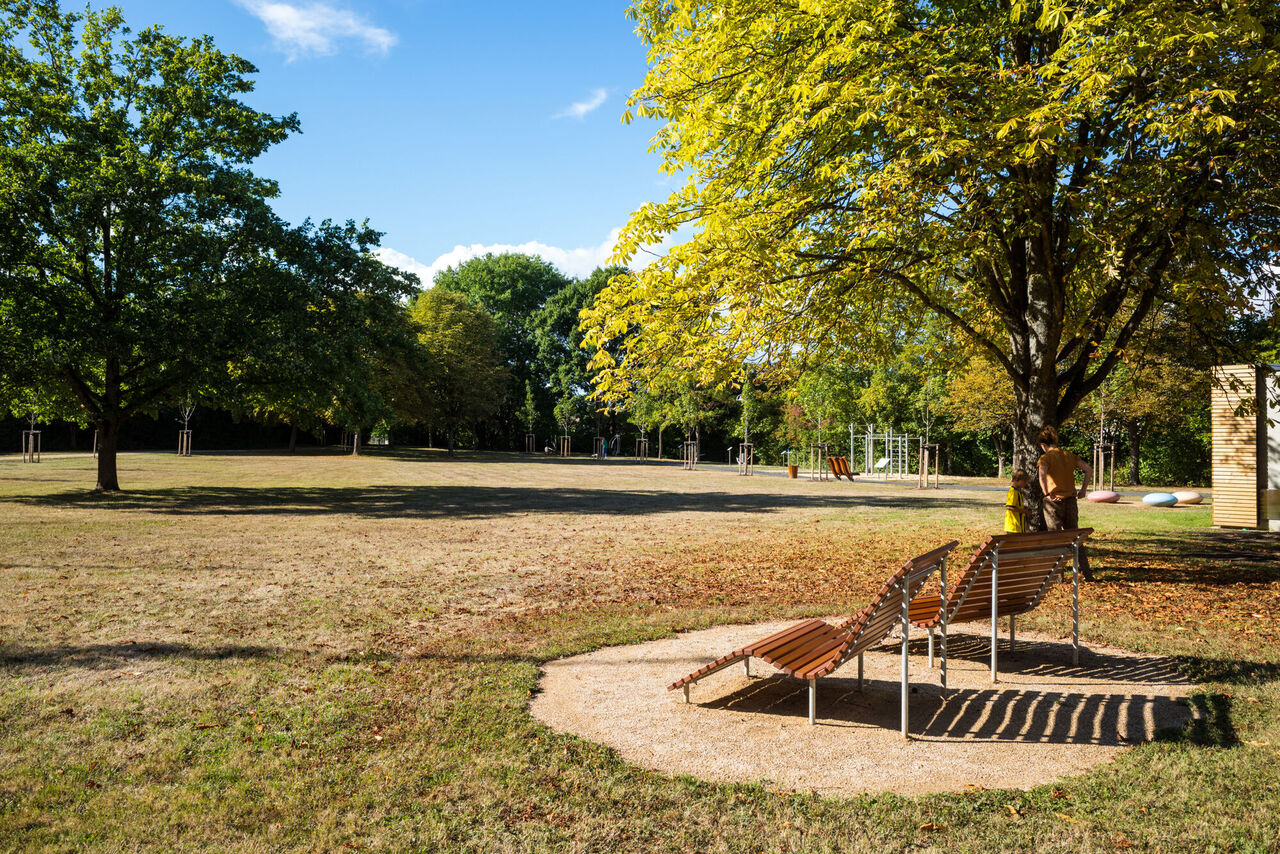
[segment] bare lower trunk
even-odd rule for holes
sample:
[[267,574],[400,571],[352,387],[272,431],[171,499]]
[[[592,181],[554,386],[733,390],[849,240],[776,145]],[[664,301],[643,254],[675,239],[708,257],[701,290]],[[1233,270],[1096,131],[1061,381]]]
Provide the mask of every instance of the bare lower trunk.
[[454,456],[455,446],[455,441],[456,425],[450,424],[448,427],[448,436],[447,440],[448,456]]
[[298,428],[296,423],[291,423],[291,428],[288,449],[289,454],[295,454],[298,435]]
[[97,463],[97,481],[94,491],[105,492],[120,492],[117,469],[117,452],[120,429],[124,423],[122,417],[113,419],[104,419],[96,423],[99,445]]
[[1128,420],[1124,422],[1129,445],[1128,485],[1133,486],[1140,485],[1140,451],[1145,429],[1138,420]]
[[1002,434],[998,432],[994,434],[994,447],[997,457],[998,470],[997,477],[1002,480],[1005,478],[1005,448]]

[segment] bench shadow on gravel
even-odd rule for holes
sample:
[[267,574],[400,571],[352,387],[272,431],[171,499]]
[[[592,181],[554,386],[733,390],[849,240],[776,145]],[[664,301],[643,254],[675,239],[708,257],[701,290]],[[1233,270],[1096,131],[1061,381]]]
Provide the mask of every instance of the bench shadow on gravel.
[[812,495],[745,494],[724,492],[686,492],[592,488],[562,488],[441,485],[419,486],[391,486],[359,487],[189,487],[140,490],[104,495],[77,490],[38,496],[15,496],[11,501],[33,506],[117,509],[164,514],[271,515],[338,515],[374,518],[385,517],[481,519],[514,514],[564,513],[633,516],[699,511],[763,514],[789,509],[843,510],[872,508],[925,510],[972,508],[972,500],[931,495],[877,496],[852,494]]
[[[1150,741],[1175,741],[1204,746],[1237,746],[1230,694],[1191,692],[1182,699],[1139,690],[1126,694],[1100,683],[1097,691],[1079,690],[1079,679],[1109,679],[1135,685],[1185,683],[1187,670],[1224,672],[1244,662],[1212,662],[1207,660],[1117,656],[1083,650],[1079,667],[1070,664],[1070,643],[1020,641],[1017,653],[1009,654],[1001,641],[1000,683],[986,687],[953,688],[943,699],[937,671],[923,667],[924,643],[912,640],[913,675],[909,711],[911,737],[920,741],[988,741],[1128,747]],[[818,725],[853,729],[872,727],[896,730],[899,726],[900,685],[896,680],[868,679],[859,691],[855,674],[841,671],[818,682]],[[698,703],[709,712],[724,710],[789,718],[798,726],[806,723],[808,712],[808,685],[780,674],[764,672],[752,677],[752,684]],[[971,634],[952,637],[948,657],[954,663],[962,660],[982,665],[989,660],[989,640]],[[1062,685],[1020,682],[1019,675],[1061,679]],[[1249,678],[1280,676],[1280,666],[1265,674],[1250,671]],[[880,647],[879,654],[897,656],[898,645]]]

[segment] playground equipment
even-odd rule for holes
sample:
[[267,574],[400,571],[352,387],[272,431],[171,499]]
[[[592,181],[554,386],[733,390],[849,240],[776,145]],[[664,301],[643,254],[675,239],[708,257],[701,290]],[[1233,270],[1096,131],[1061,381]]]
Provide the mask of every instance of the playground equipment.
[[1096,443],[1093,447],[1093,478],[1092,491],[1114,491],[1115,481],[1115,445],[1104,443]]
[[738,471],[739,475],[748,476],[752,476],[754,472],[754,452],[752,443],[744,442],[738,446]]
[[[924,444],[924,439],[904,433],[895,433],[891,428],[881,433],[876,433],[871,425],[867,425],[865,433],[861,435],[863,464],[862,471],[870,475],[878,475],[886,479],[905,479],[910,477],[910,448],[913,443],[917,446],[917,460],[922,456],[920,452]],[[849,457],[851,461],[856,458],[855,425],[849,424],[850,446]]]
[[[940,488],[940,466],[939,462],[940,446],[936,444],[925,444],[921,442],[919,449],[919,459],[918,463],[919,489]],[[930,486],[930,471],[931,463],[933,468],[932,481],[932,486]]]
[[686,441],[683,443],[684,461],[683,468],[690,470],[695,470],[697,465],[697,456],[698,458],[697,447],[698,443],[695,441]]
[[1280,425],[1280,365],[1247,364],[1216,367],[1212,372],[1211,399],[1213,502],[1212,520],[1214,525],[1226,527],[1280,530]]
[[525,438],[525,452],[532,454],[537,453],[537,449],[536,434],[532,433],[526,433]]
[[33,412],[29,416],[29,429],[22,432],[22,462],[27,463],[39,463],[41,459],[42,431],[36,430],[37,414]]

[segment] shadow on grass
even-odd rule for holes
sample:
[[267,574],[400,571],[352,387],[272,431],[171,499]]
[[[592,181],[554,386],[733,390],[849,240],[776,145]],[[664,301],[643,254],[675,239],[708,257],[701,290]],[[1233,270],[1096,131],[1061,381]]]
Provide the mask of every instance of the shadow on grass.
[[73,491],[37,496],[16,496],[10,500],[27,505],[55,507],[95,507],[178,515],[211,513],[237,515],[337,515],[367,517],[484,519],[514,514],[572,513],[591,515],[640,516],[701,510],[761,515],[791,508],[834,510],[875,508],[929,510],[934,509],[972,509],[972,500],[914,495],[899,497],[849,494],[809,495],[741,494],[722,492],[691,493],[598,488],[561,488],[436,485],[430,486],[310,487],[188,487],[140,490],[108,495]]
[[15,669],[26,667],[59,667],[104,670],[133,666],[145,661],[173,657],[204,661],[221,661],[266,659],[281,656],[283,651],[274,648],[254,645],[226,645],[198,646],[187,644],[163,642],[122,643],[41,647],[0,645],[0,668]]
[[1105,581],[1178,583],[1208,585],[1242,585],[1265,586],[1280,581],[1280,532],[1243,532],[1187,530],[1139,537],[1125,536],[1102,540],[1091,546],[1090,555]]

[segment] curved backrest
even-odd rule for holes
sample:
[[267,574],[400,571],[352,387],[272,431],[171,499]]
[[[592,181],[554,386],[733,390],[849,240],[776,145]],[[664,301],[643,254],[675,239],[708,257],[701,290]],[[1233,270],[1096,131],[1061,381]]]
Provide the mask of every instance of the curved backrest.
[[842,661],[879,642],[889,634],[902,617],[904,598],[908,602],[918,593],[928,579],[957,545],[959,541],[952,541],[929,552],[909,560],[888,580],[866,608],[837,626],[837,630],[848,633],[848,643]]
[[963,622],[990,617],[993,570],[998,588],[997,616],[1017,615],[1036,608],[1051,585],[1073,561],[1075,546],[1082,543],[1094,531],[1090,528],[1070,530],[991,536],[982,544],[950,591],[947,603],[947,622]]

